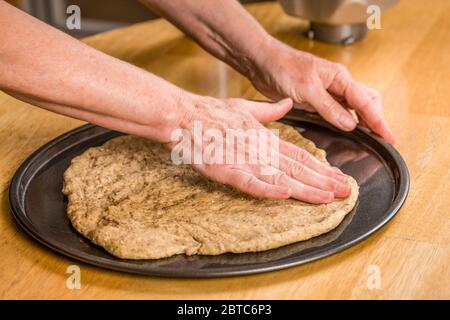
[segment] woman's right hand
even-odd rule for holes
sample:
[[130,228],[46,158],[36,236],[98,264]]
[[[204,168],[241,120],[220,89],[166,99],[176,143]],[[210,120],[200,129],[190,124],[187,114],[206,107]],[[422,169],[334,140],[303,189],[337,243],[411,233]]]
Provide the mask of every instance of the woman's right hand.
[[[349,196],[351,190],[346,177],[340,170],[319,161],[305,150],[280,139],[261,124],[274,121],[284,116],[291,108],[293,103],[291,99],[287,99],[274,103],[258,102],[241,99],[220,99],[190,95],[181,102],[183,115],[180,119],[177,133],[173,131],[171,137],[171,142],[167,144],[172,150],[172,154],[182,154],[183,160],[192,163],[195,169],[203,175],[215,181],[226,184],[253,196],[266,199],[286,199],[291,197],[296,199],[315,204],[332,202],[335,197],[341,198]],[[230,141],[227,148],[227,137],[230,133],[238,137],[232,147]],[[264,156],[263,147],[272,152],[269,160]],[[244,133],[258,132],[259,141]],[[216,142],[214,153],[208,145],[211,141]],[[186,155],[186,149],[180,153],[181,146],[188,146],[190,153]],[[200,156],[195,162],[193,155],[196,149]],[[243,134],[246,136],[239,143],[239,136]],[[187,144],[181,142],[188,139]],[[218,148],[224,153],[221,155]],[[230,163],[227,159],[233,159]],[[265,141],[260,139],[266,137]]]

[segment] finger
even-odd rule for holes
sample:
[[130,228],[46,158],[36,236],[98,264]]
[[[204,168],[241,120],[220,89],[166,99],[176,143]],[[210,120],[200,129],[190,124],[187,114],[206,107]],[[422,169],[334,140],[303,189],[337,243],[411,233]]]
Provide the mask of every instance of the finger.
[[293,108],[306,111],[309,112],[316,112],[316,111],[309,103],[305,102],[295,102],[294,101]]
[[[359,84],[366,92],[371,99],[379,115],[383,120],[384,118],[383,111],[382,98],[378,91],[363,84],[359,83]],[[386,127],[390,136],[390,137],[386,140],[392,144],[396,143],[395,142],[395,138],[393,134],[390,130],[388,125],[386,123]],[[369,126],[363,118],[363,123],[367,128],[371,128]]]
[[287,199],[291,196],[292,192],[291,188],[281,185],[270,184],[259,179],[252,174],[245,171],[237,168],[234,168],[227,171],[229,171],[226,183],[227,184],[243,192],[258,198],[271,199],[275,200],[278,199]]
[[259,198],[270,199],[288,199],[291,195],[290,187],[273,185],[267,183],[260,180],[250,173],[240,169],[227,166],[217,166],[199,165],[193,167],[203,175],[212,180],[220,183],[229,185],[245,193]]
[[[265,182],[274,185],[290,187],[291,191],[291,197],[303,201],[315,204],[328,203],[332,202],[334,200],[334,196],[333,192],[326,191],[313,187],[304,184],[289,177],[286,173],[272,167],[261,165],[259,168],[260,172],[264,172],[264,174],[255,173],[259,179]],[[269,171],[272,174],[268,174]]]
[[378,111],[374,103],[368,94],[351,78],[350,74],[342,69],[340,69],[336,74],[333,81],[328,89],[333,93],[344,97],[349,106],[355,110],[365,121],[372,131],[378,134],[389,142],[394,143],[394,138],[383,117]]
[[248,110],[259,122],[266,123],[270,122],[275,121],[281,118],[292,108],[293,102],[291,98],[287,98],[275,103],[255,102],[247,100],[244,104],[244,108]]
[[[364,89],[372,100],[375,107],[381,118],[382,116],[383,118],[383,113],[381,99],[380,95],[375,91],[374,90],[364,86]],[[348,109],[352,114],[354,111],[346,101],[341,97],[335,94],[332,94],[333,98],[338,101],[343,106]],[[358,124],[370,132],[372,131],[367,123],[364,119],[364,118],[355,113],[356,116],[358,116]],[[393,140],[391,143],[394,142]]]
[[388,126],[384,118],[382,113],[381,108],[377,107],[375,102],[365,93],[358,93],[355,85],[349,90],[349,95],[353,96],[349,102],[349,105],[355,109],[370,129],[382,137],[390,143],[394,143],[394,139],[393,135]]
[[287,173],[290,177],[304,184],[324,191],[333,192],[334,196],[337,197],[344,198],[349,196],[351,192],[350,184],[341,182],[330,177],[321,174],[300,163],[289,158],[281,154],[280,159],[280,170]]
[[[359,87],[366,91],[367,94],[371,99],[380,117],[382,118],[384,117],[383,112],[382,98],[378,91],[361,83],[358,83]],[[390,143],[393,144],[395,143],[395,139],[391,131],[390,131],[388,126],[386,125],[387,128],[391,137]],[[370,128],[366,121],[362,119],[364,124],[368,128]]]
[[329,122],[342,130],[346,131],[350,131],[354,129],[357,124],[355,120],[347,110],[341,105],[323,88],[321,84],[312,86],[312,88],[304,91],[303,96],[304,99],[313,106],[322,117]]
[[280,140],[279,149],[280,153],[281,153],[321,174],[329,177],[341,182],[347,182],[347,178],[338,168],[334,167],[322,162],[313,156],[305,150],[291,143],[287,142],[283,140]]
[[[379,105],[382,110],[381,97],[381,96],[379,92],[373,88],[363,83],[360,83],[359,81],[358,85],[363,88],[370,97],[375,101],[375,100],[379,101],[380,104]],[[377,105],[378,107],[378,104]]]
[[372,133],[372,132],[367,124],[363,119],[360,119],[359,123],[359,127],[363,132],[368,133]]
[[371,100],[373,105],[380,116],[383,117],[382,97],[379,92],[372,88],[362,83],[355,82],[355,86],[356,86],[360,89],[358,90],[364,91]]
[[360,125],[367,129],[370,129],[368,125],[365,121],[364,119],[360,119],[359,124]]

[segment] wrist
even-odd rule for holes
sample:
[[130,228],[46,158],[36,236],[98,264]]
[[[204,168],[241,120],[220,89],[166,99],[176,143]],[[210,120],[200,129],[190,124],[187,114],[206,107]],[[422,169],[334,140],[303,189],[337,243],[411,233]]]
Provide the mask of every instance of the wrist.
[[259,68],[265,65],[269,60],[273,62],[274,54],[277,51],[276,48],[279,47],[280,41],[269,34],[265,33],[260,39],[256,48],[255,52],[253,56],[253,64]]
[[226,53],[221,59],[245,76],[250,79],[254,74],[258,72],[258,69],[262,61],[265,60],[266,53],[270,50],[270,46],[274,39],[262,28],[257,28],[248,34],[252,36],[241,37],[240,35],[239,39],[228,39],[228,41],[222,40],[226,45],[223,45]]
[[280,47],[283,44],[280,41],[270,35],[271,34],[266,33],[259,41],[257,46],[252,49],[253,53],[250,60],[248,72],[244,74],[249,80],[253,82],[270,72],[270,67],[274,65],[276,61],[280,58],[279,55],[282,51]]
[[[170,84],[168,86],[155,91],[153,87],[153,94],[146,98],[146,105],[145,117],[140,121],[143,129],[141,136],[163,144],[170,143],[171,137],[175,130],[182,128],[190,108],[189,106],[194,104],[195,95],[192,94],[180,88]],[[158,95],[154,95],[156,91]]]

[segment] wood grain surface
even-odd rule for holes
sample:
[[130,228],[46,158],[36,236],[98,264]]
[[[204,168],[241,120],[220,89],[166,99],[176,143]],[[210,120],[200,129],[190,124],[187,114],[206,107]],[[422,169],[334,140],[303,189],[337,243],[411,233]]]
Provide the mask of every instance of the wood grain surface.
[[[132,275],[100,269],[57,254],[39,244],[23,232],[11,216],[8,201],[8,187],[15,170],[30,153],[51,139],[83,123],[42,110],[13,99],[0,91],[0,253],[0,298],[59,298],[63,299],[98,298],[189,298],[238,299],[337,298],[350,299],[377,298],[450,298],[450,197],[446,194],[450,188],[450,1],[446,0],[405,0],[382,17],[382,29],[371,31],[362,42],[346,47],[325,44],[308,40],[302,36],[307,25],[305,21],[287,16],[276,3],[251,4],[246,8],[274,35],[292,46],[347,65],[355,78],[380,90],[383,94],[386,117],[397,138],[396,146],[407,162],[412,179],[409,198],[395,219],[379,232],[362,243],[346,251],[313,263],[276,272],[242,277],[203,280],[158,278]],[[107,53],[155,73],[184,88],[201,94],[224,97],[262,98],[247,80],[225,65],[210,56],[166,21],[156,20],[86,38],[85,42]],[[78,265],[81,270],[81,288],[72,290],[66,287],[67,269],[71,265]],[[379,286],[370,285],[377,270],[380,276]]]

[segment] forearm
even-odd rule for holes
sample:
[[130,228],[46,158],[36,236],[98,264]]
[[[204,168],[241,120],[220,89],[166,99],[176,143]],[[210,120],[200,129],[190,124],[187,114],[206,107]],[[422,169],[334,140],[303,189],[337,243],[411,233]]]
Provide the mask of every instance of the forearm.
[[182,112],[180,103],[186,93],[167,82],[141,69],[102,53],[31,17],[0,0],[0,28],[2,36],[0,40],[0,89],[18,98],[50,110],[117,130],[140,135],[156,140],[162,140],[161,125],[170,125],[172,119],[178,119]]
[[259,60],[263,59],[263,52],[267,47],[267,42],[270,38],[267,33],[262,27],[242,6],[238,1],[234,0],[162,0],[139,0],[143,3],[170,21],[184,32],[189,35],[206,50],[216,57],[224,61],[243,74],[249,76],[255,70],[254,65],[259,63]]

